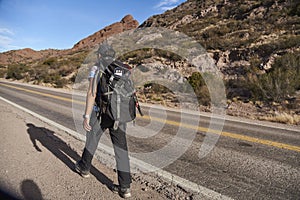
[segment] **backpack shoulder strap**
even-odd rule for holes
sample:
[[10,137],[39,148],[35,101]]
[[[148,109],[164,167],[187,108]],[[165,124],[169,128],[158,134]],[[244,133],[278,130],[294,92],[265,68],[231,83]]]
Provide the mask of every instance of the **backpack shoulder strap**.
[[92,84],[92,95],[95,96],[97,91],[96,86],[97,88],[98,83],[104,72],[103,70],[102,72],[102,70],[98,68],[95,73],[95,74]]

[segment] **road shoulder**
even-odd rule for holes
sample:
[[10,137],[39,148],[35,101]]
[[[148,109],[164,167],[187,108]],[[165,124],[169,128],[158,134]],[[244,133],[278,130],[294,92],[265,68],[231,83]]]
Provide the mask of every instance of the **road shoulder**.
[[[112,169],[107,167],[94,158],[93,165],[92,176],[86,180],[73,171],[73,163],[80,158],[84,144],[83,142],[48,124],[0,100],[1,124],[1,133],[2,143],[0,149],[2,155],[0,172],[1,176],[0,183],[0,189],[20,199],[31,199],[39,196],[43,199],[119,199],[120,197],[109,190],[109,185],[117,181],[116,172]],[[173,198],[182,199],[188,199],[192,195],[178,187],[164,182],[153,175],[134,174],[132,187],[133,199],[169,199]]]

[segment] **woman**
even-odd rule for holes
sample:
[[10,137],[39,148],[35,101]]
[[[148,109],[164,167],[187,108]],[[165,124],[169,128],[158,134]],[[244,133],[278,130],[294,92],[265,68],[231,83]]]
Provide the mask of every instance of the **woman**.
[[86,136],[86,141],[84,150],[81,159],[75,165],[75,169],[81,176],[85,177],[89,177],[92,159],[94,155],[98,145],[100,139],[104,131],[108,129],[114,149],[117,167],[118,181],[119,185],[113,185],[112,191],[118,193],[121,197],[126,198],[131,197],[130,187],[131,181],[130,168],[127,143],[126,136],[126,123],[119,123],[117,128],[113,128],[114,124],[114,120],[110,116],[103,112],[99,115],[100,107],[95,105],[95,97],[101,95],[96,93],[99,86],[96,80],[98,80],[97,75],[100,69],[105,69],[114,59],[115,53],[113,49],[105,43],[99,46],[98,53],[99,60],[98,64],[91,69],[89,76],[89,86],[86,99],[86,104],[83,123],[83,128],[87,131]]

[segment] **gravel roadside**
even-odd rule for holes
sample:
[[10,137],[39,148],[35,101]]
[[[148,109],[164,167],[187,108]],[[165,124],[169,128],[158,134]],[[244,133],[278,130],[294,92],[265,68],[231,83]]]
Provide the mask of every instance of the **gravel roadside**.
[[[121,199],[118,195],[111,192],[109,188],[112,184],[117,182],[117,177],[115,171],[101,163],[96,159],[93,160],[92,176],[86,180],[73,171],[74,162],[80,158],[84,144],[83,142],[78,140],[62,131],[45,123],[29,114],[18,109],[0,100],[0,110],[1,116],[0,120],[1,138],[1,143],[0,150],[2,154],[0,164],[0,199],[5,199],[9,196],[18,199],[62,199],[66,200],[81,199]],[[177,186],[165,182],[155,175],[147,174],[133,174],[132,199],[197,199],[192,194]]]

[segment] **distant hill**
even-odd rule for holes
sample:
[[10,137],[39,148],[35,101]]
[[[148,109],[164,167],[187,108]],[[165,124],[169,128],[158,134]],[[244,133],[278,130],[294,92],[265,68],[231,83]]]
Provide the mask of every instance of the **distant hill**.
[[91,49],[96,45],[102,42],[104,39],[116,34],[129,30],[133,29],[138,27],[139,23],[130,15],[126,15],[121,21],[112,24],[77,42],[71,49],[60,50],[54,49],[49,49],[38,51],[28,48],[23,49],[19,50],[14,50],[2,53],[0,53],[0,64],[2,67],[6,65],[20,63],[28,64],[34,61],[51,57],[67,55],[81,51],[87,50],[87,51]]
[[113,35],[129,30],[137,28],[139,24],[131,15],[126,15],[121,21],[112,24],[79,41],[70,49],[60,50],[54,49],[50,49],[38,51],[29,48],[18,50],[14,50],[2,53],[0,53],[0,77],[4,77],[10,79],[22,80],[36,84],[44,84],[56,87],[62,87],[74,81],[77,72],[90,50],[107,38]]

